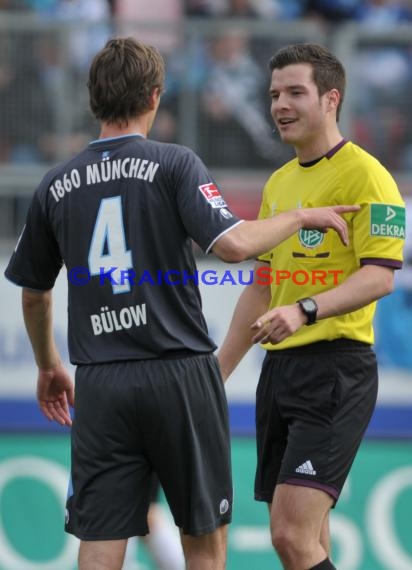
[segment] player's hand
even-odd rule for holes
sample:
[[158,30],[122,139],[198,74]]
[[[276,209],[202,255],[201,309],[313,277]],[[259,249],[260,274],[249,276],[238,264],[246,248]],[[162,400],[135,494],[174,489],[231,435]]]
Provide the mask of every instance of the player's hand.
[[303,223],[302,227],[306,229],[316,229],[321,231],[325,231],[329,228],[334,229],[340,237],[344,245],[348,245],[349,241],[347,224],[341,215],[345,213],[354,212],[359,210],[361,206],[353,205],[339,205],[335,206],[331,206],[318,208],[305,208],[298,210],[303,219]]
[[61,425],[71,426],[72,422],[70,413],[69,406],[74,406],[74,385],[68,371],[61,363],[55,367],[48,369],[39,369],[37,385],[37,399],[42,413],[51,421],[55,421]]
[[251,326],[252,331],[256,334],[252,337],[252,343],[269,343],[276,344],[287,338],[296,332],[301,326],[305,324],[307,319],[297,304],[277,307],[267,312],[256,320]]

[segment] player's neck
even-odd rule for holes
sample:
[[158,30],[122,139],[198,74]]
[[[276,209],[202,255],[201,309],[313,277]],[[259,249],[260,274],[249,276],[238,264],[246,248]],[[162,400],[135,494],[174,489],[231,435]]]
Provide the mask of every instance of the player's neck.
[[143,115],[142,117],[134,120],[129,120],[127,124],[112,123],[102,122],[101,127],[99,138],[101,139],[106,138],[110,138],[134,134],[138,134],[146,138],[148,134],[149,128],[148,122]]

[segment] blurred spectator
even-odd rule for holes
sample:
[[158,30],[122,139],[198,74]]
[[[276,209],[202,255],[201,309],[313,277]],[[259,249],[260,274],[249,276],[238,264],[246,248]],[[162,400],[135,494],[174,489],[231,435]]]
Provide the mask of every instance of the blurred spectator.
[[[354,124],[356,140],[374,154],[391,170],[402,169],[407,158],[406,149],[412,124],[412,117],[409,94],[412,86],[412,53],[409,45],[398,44],[395,40],[373,45],[372,40],[360,45],[353,67],[356,89],[354,93],[355,111]],[[365,0],[359,7],[356,14],[356,20],[369,31],[393,31],[397,25],[411,21],[411,11],[405,2],[394,0]]]
[[116,21],[116,31],[119,36],[132,36],[150,44],[154,45],[166,56],[172,52],[180,46],[181,36],[181,31],[179,26],[183,21],[183,6],[181,0],[140,0],[114,0],[113,5],[114,14]]
[[302,0],[303,16],[311,18],[320,19],[326,23],[338,23],[355,18],[358,7],[362,0]]
[[184,0],[184,12],[186,16],[203,17],[225,17],[248,18],[267,18],[288,17],[297,15],[296,7],[302,0]]
[[274,8],[279,19],[284,20],[292,20],[304,17],[304,4],[305,0],[276,0]]
[[213,16],[215,12],[213,4],[210,0],[184,0],[184,14],[189,17],[209,17]]
[[22,11],[20,10],[28,11],[29,9],[28,5],[26,0],[0,0],[0,11]]
[[202,147],[201,154],[211,166],[230,167],[234,168],[252,166],[257,167],[273,163],[277,143],[272,136],[271,127],[267,119],[265,104],[269,110],[269,98],[264,98],[268,91],[267,80],[258,64],[251,56],[249,38],[241,32],[232,30],[221,36],[210,39],[208,68],[206,81],[202,88],[201,139]]
[[412,21],[412,13],[411,2],[408,0],[364,0],[359,6],[356,12],[356,19],[362,22],[370,28],[377,29],[386,29],[398,24]]
[[85,73],[88,69],[92,58],[97,51],[101,49],[112,33],[110,24],[111,10],[108,0],[29,0],[36,6],[40,17],[47,21],[74,24],[67,28],[67,33],[64,38],[67,42],[70,56],[70,62],[76,70]]
[[256,18],[260,16],[258,10],[256,9],[252,0],[227,0],[227,5],[223,13],[223,17],[248,18]]
[[[48,26],[35,34],[31,52],[33,66],[40,80],[41,88],[37,90],[42,102],[42,110],[35,114],[43,118],[43,130],[38,140],[39,160],[45,162],[57,162],[80,150],[91,137],[94,127],[88,112],[86,83],[89,64],[95,52],[103,46],[111,34],[110,6],[107,0],[25,0],[31,6],[38,19]],[[18,107],[19,111],[24,113],[28,105],[28,94]],[[34,114],[29,107],[28,112]],[[47,116],[47,124],[44,120]]]
[[166,142],[178,142],[178,99],[182,87],[181,74],[186,73],[184,49],[182,42],[181,24],[183,23],[184,8],[182,0],[138,0],[112,0],[112,7],[117,36],[131,36],[155,46],[161,51],[166,60],[167,68],[165,87],[165,92],[162,97],[162,103],[157,114],[151,133],[152,138]]
[[[178,142],[182,144],[187,144],[185,140],[180,137],[183,120],[182,113],[187,114],[188,110],[182,104],[182,97],[185,105],[189,96],[196,107],[205,79],[207,66],[204,42],[199,39],[190,44],[182,43],[181,47],[166,57],[166,70],[165,90],[161,99],[161,103],[151,133],[151,138],[167,142]],[[192,120],[190,128],[195,130],[196,126]],[[191,115],[197,115],[194,108]]]
[[44,103],[47,95],[33,55],[33,40],[26,32],[19,35],[19,50],[15,52],[13,38],[2,35],[0,43],[0,162],[31,163],[41,160],[41,139],[43,135],[50,127],[49,115],[44,108]]

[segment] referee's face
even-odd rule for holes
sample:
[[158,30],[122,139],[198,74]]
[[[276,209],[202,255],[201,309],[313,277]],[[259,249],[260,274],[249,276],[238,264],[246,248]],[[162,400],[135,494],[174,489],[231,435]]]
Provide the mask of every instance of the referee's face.
[[298,148],[311,146],[316,143],[318,139],[323,139],[327,130],[329,122],[328,94],[320,96],[316,85],[313,80],[311,65],[303,63],[289,65],[281,69],[273,69],[270,88],[271,104],[271,114],[282,141]]

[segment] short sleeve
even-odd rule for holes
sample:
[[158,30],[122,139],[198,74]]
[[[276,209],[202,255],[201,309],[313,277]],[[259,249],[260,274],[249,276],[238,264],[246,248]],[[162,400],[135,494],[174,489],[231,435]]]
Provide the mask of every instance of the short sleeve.
[[230,211],[217,185],[211,176],[206,167],[197,155],[187,148],[185,153],[181,155],[175,177],[177,202],[179,214],[189,236],[207,253],[211,250],[212,246],[220,237],[242,221]]
[[403,258],[403,250],[406,230],[405,223],[405,205],[392,178],[383,176],[378,184],[372,180],[367,181],[362,193],[361,204],[361,210],[353,216],[353,224],[354,248],[359,265],[373,264],[386,266],[398,269],[402,268]]
[[40,290],[48,290],[52,288],[63,263],[58,246],[41,206],[37,192],[33,198],[27,216],[26,222],[5,272],[5,276],[11,281],[20,286]]

